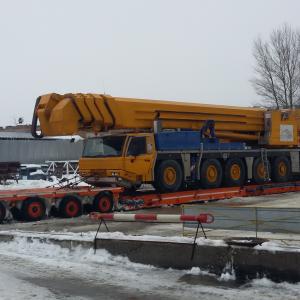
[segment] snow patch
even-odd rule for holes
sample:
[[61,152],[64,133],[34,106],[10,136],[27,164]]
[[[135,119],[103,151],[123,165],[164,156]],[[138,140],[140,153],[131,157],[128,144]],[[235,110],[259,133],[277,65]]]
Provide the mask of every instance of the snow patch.
[[2,243],[0,253],[4,251],[14,253],[19,256],[25,257],[29,257],[34,254],[37,260],[42,259],[47,261],[47,263],[55,263],[56,258],[62,259],[64,261],[68,264],[68,261],[75,262],[85,262],[101,264],[112,264],[126,267],[128,266],[136,268],[148,268],[152,269],[154,267],[136,263],[130,262],[127,257],[119,256],[114,256],[110,254],[106,250],[102,249],[97,250],[96,254],[94,254],[94,249],[90,248],[89,249],[85,249],[80,246],[78,246],[73,249],[64,248],[54,244],[49,243],[45,243],[38,240],[33,240],[28,242],[26,238],[19,237],[12,241],[7,243]]
[[236,280],[236,277],[234,272],[230,273],[231,272],[224,272],[226,273],[222,273],[219,279],[221,281],[232,281]]
[[17,184],[17,182],[8,181],[8,184],[6,185],[0,185],[0,190],[7,190],[26,189],[39,188],[43,188],[47,187],[53,183],[45,180],[19,180]]
[[[9,181],[8,180],[6,185],[0,185],[0,190],[11,190],[30,189],[37,188],[56,187],[60,187],[59,182],[61,185],[75,183],[79,181],[80,177],[79,176],[69,175],[64,175],[63,177],[64,181],[54,176],[50,176],[52,181],[40,180],[19,180],[18,182],[10,180]],[[45,174],[42,170],[38,170],[38,171],[30,173],[30,175],[41,174]],[[88,186],[90,185],[84,182],[80,182],[76,185],[81,186]]]
[[265,242],[260,245],[255,246],[254,249],[259,250],[265,250],[275,253],[273,252],[280,251],[296,252],[300,252],[300,248],[295,246],[286,246],[277,242],[271,241],[267,241],[269,242]]
[[192,269],[188,270],[186,273],[186,274],[198,276],[196,275],[202,275],[215,276],[215,274],[213,274],[207,271],[203,270],[202,270],[198,267],[192,267]]

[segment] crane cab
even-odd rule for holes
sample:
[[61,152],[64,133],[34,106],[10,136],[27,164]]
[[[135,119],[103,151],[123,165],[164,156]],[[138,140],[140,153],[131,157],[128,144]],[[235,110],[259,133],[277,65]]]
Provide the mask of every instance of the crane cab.
[[152,170],[156,155],[155,144],[153,133],[129,133],[127,134],[116,134],[90,138],[86,139],[82,157],[79,162],[80,174],[87,179],[89,183],[100,186],[110,184],[132,188],[140,185],[144,182],[151,182],[153,178]]

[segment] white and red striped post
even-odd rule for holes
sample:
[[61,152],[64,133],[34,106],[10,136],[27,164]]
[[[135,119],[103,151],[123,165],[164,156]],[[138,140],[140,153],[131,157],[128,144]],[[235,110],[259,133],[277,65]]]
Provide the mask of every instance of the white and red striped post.
[[100,213],[92,212],[89,217],[93,220],[115,221],[118,222],[154,222],[171,223],[194,222],[205,223],[209,224],[214,221],[214,216],[208,213],[196,215],[184,215],[162,214],[135,214],[113,213]]
[[194,239],[192,251],[191,260],[193,259],[195,248],[196,243],[196,239],[198,235],[199,226],[201,226],[203,233],[206,239],[206,235],[202,223],[210,224],[210,223],[214,222],[214,218],[212,214],[206,213],[201,214],[197,215],[182,215],[160,214],[135,214],[113,213],[102,213],[92,212],[89,217],[93,220],[100,220],[99,226],[94,239],[94,250],[96,254],[96,243],[97,237],[100,227],[103,222],[108,232],[109,231],[106,225],[105,221],[128,222],[136,222],[171,223],[196,222],[198,223],[198,225]]
[[206,239],[206,235],[202,225],[203,222],[208,224],[213,223],[214,219],[213,215],[208,213],[196,215],[181,215],[159,214],[135,214],[113,213],[102,213],[92,212],[89,217],[93,220],[100,220],[99,226],[96,233],[94,240],[94,250],[96,254],[96,248],[97,242],[96,243],[98,233],[102,223],[103,222],[108,232],[108,228],[106,225],[105,221],[128,222],[151,222],[158,223],[156,222],[169,223],[196,222],[198,223],[198,225],[195,236],[192,250],[191,261],[194,256],[195,247],[196,243],[196,239],[198,235],[199,226],[201,226],[203,233]]

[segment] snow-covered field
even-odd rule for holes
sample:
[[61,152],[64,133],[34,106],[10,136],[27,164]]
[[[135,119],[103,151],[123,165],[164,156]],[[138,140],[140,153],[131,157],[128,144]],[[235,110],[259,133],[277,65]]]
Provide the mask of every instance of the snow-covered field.
[[219,277],[196,268],[184,271],[166,270],[130,262],[127,258],[111,255],[104,250],[98,250],[95,256],[92,249],[83,249],[79,247],[71,251],[56,245],[41,243],[37,241],[29,243],[23,237],[7,243],[1,243],[0,252],[0,299],[117,299],[246,299],[300,299],[300,284],[294,284],[284,283],[276,284],[267,279],[261,279],[253,280],[243,284],[239,284],[234,281],[234,275],[226,272]]

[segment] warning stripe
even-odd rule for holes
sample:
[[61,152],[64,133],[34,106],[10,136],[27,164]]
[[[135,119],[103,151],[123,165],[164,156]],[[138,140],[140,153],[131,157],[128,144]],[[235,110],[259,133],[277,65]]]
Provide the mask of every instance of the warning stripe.
[[94,212],[90,214],[90,218],[94,220],[99,220],[124,221],[132,221],[130,222],[139,221],[144,221],[167,222],[172,223],[191,222],[212,223],[214,220],[214,216],[208,213],[204,213],[199,215],[188,215],[154,214],[133,214],[111,213],[98,213]]

